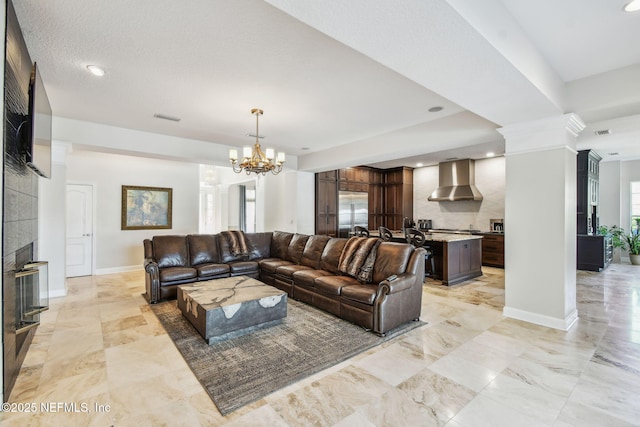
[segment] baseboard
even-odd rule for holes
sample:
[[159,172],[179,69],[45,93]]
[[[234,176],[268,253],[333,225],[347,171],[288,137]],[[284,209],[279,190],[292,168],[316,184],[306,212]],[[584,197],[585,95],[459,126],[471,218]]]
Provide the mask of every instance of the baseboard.
[[578,314],[576,310],[573,310],[565,319],[556,318],[505,306],[503,309],[503,314],[504,316],[556,329],[567,331],[573,326],[578,319]]
[[64,297],[67,295],[66,287],[65,289],[59,289],[51,291],[50,289],[49,293],[49,298],[53,298]]
[[140,265],[135,265],[131,266],[128,266],[108,268],[100,269],[96,269],[95,274],[96,276],[101,275],[120,273],[142,270],[144,268]]

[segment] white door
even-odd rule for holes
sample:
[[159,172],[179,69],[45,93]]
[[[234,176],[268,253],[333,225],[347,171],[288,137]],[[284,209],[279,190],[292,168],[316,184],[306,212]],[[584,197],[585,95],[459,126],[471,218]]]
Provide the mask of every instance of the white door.
[[66,276],[71,277],[92,275],[93,243],[93,186],[89,185],[69,184],[66,191]]

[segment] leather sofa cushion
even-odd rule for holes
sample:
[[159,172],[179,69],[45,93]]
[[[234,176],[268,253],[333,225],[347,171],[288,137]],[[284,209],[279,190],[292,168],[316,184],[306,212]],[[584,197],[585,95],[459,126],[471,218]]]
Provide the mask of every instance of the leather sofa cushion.
[[276,274],[289,278],[291,278],[296,271],[306,270],[310,270],[312,268],[307,266],[294,264],[289,264],[291,265],[284,265],[276,268]]
[[229,240],[223,235],[219,233],[215,235],[218,242],[218,247],[220,259],[220,262],[224,263],[228,263],[236,261],[242,261],[247,260],[248,256],[247,254],[233,254],[231,248]]
[[339,262],[342,251],[348,240],[347,238],[330,238],[325,247],[322,254],[319,266],[321,270],[324,270],[335,274],[339,274]]
[[314,287],[319,291],[332,295],[341,295],[341,290],[346,286],[359,285],[359,282],[355,279],[348,276],[336,276],[332,275],[330,276],[324,276],[316,278],[314,282]]
[[360,285],[347,286],[342,288],[341,293],[342,298],[355,301],[369,305],[372,305],[375,299],[378,288],[378,285],[368,284],[358,284]]
[[169,267],[160,270],[160,280],[162,285],[165,282],[170,282],[183,280],[194,279],[196,278],[197,272],[195,268],[185,267]]
[[277,231],[272,232],[271,244],[270,257],[283,259],[287,259],[287,254],[289,245],[293,237],[292,233]]
[[314,269],[318,269],[323,251],[326,246],[327,242],[331,239],[329,236],[317,235],[311,235],[308,239],[304,249],[300,260],[300,264],[303,265],[308,266]]
[[254,273],[258,272],[258,263],[255,261],[237,261],[229,263],[231,273],[236,275],[241,274],[245,274]]
[[388,277],[395,274],[400,274],[405,271],[412,252],[413,252],[413,247],[406,244],[390,242],[383,242],[378,246],[376,258],[373,270],[373,282],[377,284]]
[[168,235],[164,236],[157,236],[153,237],[154,255],[160,269],[171,267],[188,267],[188,256],[186,236],[173,236]]
[[254,260],[266,258],[270,257],[270,252],[272,233],[270,232],[261,232],[259,233],[245,233],[245,237],[250,248],[249,260]]
[[187,240],[189,247],[190,266],[194,266],[207,263],[220,263],[220,261],[218,249],[217,236],[213,235],[188,235]]
[[292,277],[296,286],[302,286],[311,288],[314,287],[314,282],[316,278],[320,277],[333,275],[332,273],[322,270],[300,270],[294,272]]
[[295,233],[292,238],[287,249],[287,255],[285,259],[299,265],[305,247],[309,236],[301,234]]
[[214,276],[218,276],[222,275],[229,274],[230,268],[228,264],[218,264],[210,263],[208,264],[201,264],[196,266],[195,268],[197,271],[198,277]]
[[282,259],[274,258],[269,258],[258,261],[260,268],[264,271],[270,273],[275,274],[277,268],[286,265],[290,265],[294,263]]

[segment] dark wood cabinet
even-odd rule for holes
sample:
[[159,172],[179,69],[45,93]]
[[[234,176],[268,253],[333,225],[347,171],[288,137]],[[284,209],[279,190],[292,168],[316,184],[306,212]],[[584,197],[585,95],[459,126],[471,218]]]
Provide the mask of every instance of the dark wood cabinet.
[[413,222],[413,169],[406,167],[401,168],[386,170],[384,176],[384,181],[383,185],[384,191],[384,225],[388,228],[394,230],[402,230],[404,218],[407,218],[409,222]]
[[610,264],[613,252],[611,236],[598,235],[599,219],[599,165],[601,158],[594,150],[583,150],[578,152],[577,163],[577,270],[601,271]]
[[369,186],[369,229],[376,230],[381,226],[385,226],[384,209],[384,190],[383,183],[384,173],[379,170],[373,169],[369,171],[369,177],[370,181]]
[[482,275],[482,239],[469,239],[449,242],[428,242],[429,247],[434,251],[434,260],[436,273],[434,278],[442,281],[443,285],[451,286],[472,278],[478,277]]
[[366,168],[353,167],[353,168],[342,169],[338,171],[339,183],[339,190],[344,191],[369,192],[369,170]]
[[316,181],[315,234],[326,235],[334,237],[338,236],[338,188],[337,171],[332,171],[317,173],[315,177]]
[[601,271],[609,266],[613,257],[613,249],[612,236],[594,235],[595,236],[583,235],[578,235],[577,239],[578,249],[578,263],[577,267],[579,270],[596,271]]
[[367,167],[354,167],[338,170],[316,173],[316,186],[315,233],[333,236],[337,236],[339,223],[338,212],[338,199],[340,191],[347,191],[366,192],[368,196],[368,229],[377,230],[381,225],[399,231],[402,227],[403,218],[413,221],[413,169],[406,167],[385,170]]
[[599,163],[601,158],[597,153],[592,150],[583,150],[578,153],[577,162],[577,234],[592,234],[597,232],[598,222],[599,182]]
[[482,265],[495,267],[504,268],[504,234],[482,233],[483,238],[482,241]]

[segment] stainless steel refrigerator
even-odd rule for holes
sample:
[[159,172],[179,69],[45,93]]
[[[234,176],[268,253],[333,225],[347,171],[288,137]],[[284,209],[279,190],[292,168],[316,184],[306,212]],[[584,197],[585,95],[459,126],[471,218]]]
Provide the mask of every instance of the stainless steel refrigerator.
[[339,191],[339,237],[349,237],[349,233],[353,231],[353,227],[357,225],[367,228],[368,226],[368,192]]

